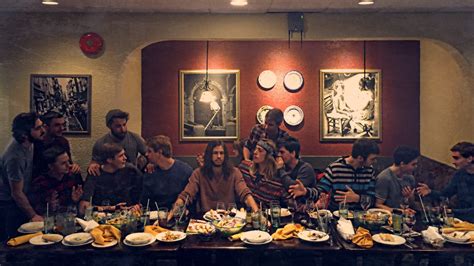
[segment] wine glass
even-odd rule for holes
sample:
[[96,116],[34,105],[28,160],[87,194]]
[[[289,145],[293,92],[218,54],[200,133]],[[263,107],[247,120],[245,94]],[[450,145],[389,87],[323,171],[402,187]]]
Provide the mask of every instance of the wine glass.
[[295,200],[291,198],[291,199],[288,200],[288,210],[291,214],[291,221],[294,225],[294,217],[297,207],[297,205],[296,200]]
[[231,217],[235,217],[237,213],[237,205],[234,203],[228,203],[227,212],[228,210],[228,215]]
[[408,236],[407,240],[409,241],[413,241],[414,240],[411,233],[412,233],[413,230],[412,229],[414,226],[416,222],[416,216],[414,213],[408,212],[405,215],[404,219],[404,223],[407,225],[408,229]]
[[[313,221],[312,213],[314,212],[315,208],[315,206],[314,201],[310,200],[306,200],[305,206],[305,210],[308,215],[308,227],[313,227],[313,224],[312,219]],[[318,215],[320,214],[315,214]]]
[[404,212],[405,213],[407,208],[409,207],[409,198],[407,197],[403,197],[401,202],[400,205],[400,206]]
[[365,211],[363,212],[367,212],[367,211],[369,208],[371,204],[371,202],[369,200],[365,199],[364,199],[360,201],[361,208]]

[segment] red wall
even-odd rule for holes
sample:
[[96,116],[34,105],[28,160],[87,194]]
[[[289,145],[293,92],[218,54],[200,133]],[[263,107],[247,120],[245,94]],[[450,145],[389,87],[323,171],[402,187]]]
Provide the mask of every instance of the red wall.
[[[209,69],[240,69],[240,137],[247,138],[251,128],[256,122],[256,112],[263,105],[267,104],[283,110],[290,105],[298,105],[303,109],[305,116],[303,124],[296,128],[288,129],[282,125],[292,135],[300,139],[303,155],[334,156],[350,153],[351,143],[334,143],[320,142],[319,115],[319,88],[320,84],[319,73],[320,69],[363,69],[363,41],[305,41],[301,48],[299,42],[293,42],[290,49],[286,41],[211,41],[209,45]],[[170,136],[173,142],[174,154],[178,156],[193,155],[204,150],[206,142],[179,142],[179,81],[179,71],[186,69],[205,69],[206,41],[166,41],[150,45],[142,50],[142,133],[145,138],[153,135],[162,134]],[[371,69],[382,69],[382,141],[380,145],[382,155],[390,156],[394,148],[402,143],[419,148],[420,125],[419,102],[419,58],[420,54],[419,41],[367,41],[366,46],[366,68]],[[299,70],[304,76],[304,87],[296,93],[288,92],[283,85],[283,77],[289,70]],[[266,91],[259,88],[256,80],[261,71],[271,69],[277,76],[277,84],[273,89]]]

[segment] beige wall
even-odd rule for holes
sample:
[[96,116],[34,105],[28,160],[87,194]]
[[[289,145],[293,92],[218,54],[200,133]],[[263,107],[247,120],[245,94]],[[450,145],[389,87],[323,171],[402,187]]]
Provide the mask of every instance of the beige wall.
[[[140,49],[153,42],[168,40],[222,39],[233,40],[285,40],[287,36],[286,14],[246,15],[174,15],[152,14],[67,14],[63,13],[49,14],[18,14],[0,13],[0,91],[0,120],[0,149],[4,148],[9,140],[11,119],[18,113],[29,110],[29,75],[33,73],[89,74],[93,75],[92,106],[92,132],[90,137],[71,137],[73,152],[78,162],[85,167],[94,140],[106,132],[103,115],[110,109],[118,106],[131,112],[129,128],[133,131],[140,132],[141,108],[140,86],[141,82]],[[473,74],[474,52],[474,21],[473,13],[453,13],[449,14],[357,14],[350,15],[332,14],[305,14],[305,40],[382,39],[412,39],[421,40],[421,149],[423,154],[434,159],[447,162],[446,152],[449,146],[460,138],[473,141],[472,94],[471,82]],[[90,31],[100,33],[106,41],[105,53],[97,59],[91,59],[84,56],[78,48],[78,41],[81,34]],[[453,95],[466,95],[462,102],[445,100],[447,96],[440,94],[449,86]],[[453,130],[446,130],[438,119],[438,115],[443,115],[443,119],[452,122]],[[433,79],[441,74],[453,73],[455,82],[439,78],[436,83]],[[429,97],[437,93],[444,97]],[[297,49],[299,45],[294,45],[291,49]],[[296,33],[294,40],[300,39]],[[467,114],[460,117],[457,113]]]

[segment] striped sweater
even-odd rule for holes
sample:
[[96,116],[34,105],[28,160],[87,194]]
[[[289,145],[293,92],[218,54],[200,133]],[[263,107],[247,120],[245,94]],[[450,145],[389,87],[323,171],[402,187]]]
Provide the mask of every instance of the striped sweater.
[[268,180],[258,173],[254,176],[251,175],[250,170],[252,163],[253,162],[243,161],[239,166],[239,168],[248,187],[251,191],[254,198],[258,205],[261,203],[265,209],[269,207],[271,201],[279,201],[281,206],[287,206],[287,201],[290,197],[285,188],[284,184],[288,182],[289,177],[283,169],[277,171],[274,177]]
[[[329,165],[324,172],[324,177],[317,183],[316,187],[308,188],[308,196],[313,199],[317,199],[320,193],[330,193],[331,196],[329,204],[329,210],[338,210],[338,204],[334,198],[336,190],[347,191],[346,186],[350,187],[354,192],[360,195],[360,202],[369,202],[373,205],[375,197],[375,172],[373,167],[363,167],[355,169],[344,160],[348,157],[342,157]],[[360,209],[360,203],[352,203],[348,205],[349,209]]]

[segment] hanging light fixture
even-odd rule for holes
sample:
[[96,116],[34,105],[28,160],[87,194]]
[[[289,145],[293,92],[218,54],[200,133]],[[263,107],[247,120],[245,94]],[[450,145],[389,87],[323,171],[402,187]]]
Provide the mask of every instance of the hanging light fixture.
[[232,0],[230,3],[231,5],[236,6],[246,6],[248,4],[247,0]]
[[215,101],[216,98],[214,94],[210,91],[209,84],[209,69],[208,65],[209,55],[208,57],[209,51],[209,42],[207,39],[206,44],[206,68],[204,85],[203,92],[200,97],[200,102],[211,103],[209,102]]
[[51,0],[42,0],[42,4],[45,5],[58,5],[59,3],[57,1]]
[[359,0],[358,4],[361,5],[370,5],[374,4],[374,1],[372,0]]

